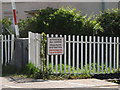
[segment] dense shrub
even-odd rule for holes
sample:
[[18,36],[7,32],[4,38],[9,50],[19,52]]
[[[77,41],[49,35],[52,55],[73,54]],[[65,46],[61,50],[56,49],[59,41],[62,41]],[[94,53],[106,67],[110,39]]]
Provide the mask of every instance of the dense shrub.
[[103,32],[99,32],[98,35],[111,36],[120,36],[120,9],[114,9],[116,10],[113,10],[109,11],[111,10],[106,10],[105,12],[100,14],[97,19],[97,22],[100,22],[100,25],[103,27],[104,31]]
[[6,18],[4,18],[3,20],[2,18],[2,23],[4,26],[5,27],[9,29],[11,29],[11,27],[10,27],[12,23],[11,21]]
[[12,23],[9,19],[8,21],[8,18],[2,18],[4,19],[0,20],[0,28],[2,28],[2,25],[6,28],[12,33],[14,33],[12,27],[11,28]]
[[28,31],[30,31],[40,33],[44,32],[49,34],[53,33],[51,34],[64,34],[69,35],[67,34],[82,35],[92,35],[96,33],[93,33],[99,30],[102,31],[102,29],[100,25],[95,20],[90,18],[86,19],[87,18],[83,16],[76,12],[75,9],[71,9],[69,8],[65,9],[63,8],[57,9],[49,8],[45,8],[47,9],[43,9],[39,11],[39,14],[32,18],[27,19],[20,22],[19,25],[21,37],[27,37]]

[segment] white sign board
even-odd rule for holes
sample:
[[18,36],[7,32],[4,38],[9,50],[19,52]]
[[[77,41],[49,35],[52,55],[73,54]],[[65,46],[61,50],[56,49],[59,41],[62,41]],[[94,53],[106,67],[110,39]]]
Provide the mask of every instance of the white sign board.
[[48,45],[47,43],[47,49],[48,55],[57,55],[64,54],[64,38],[60,37],[55,37],[53,38],[48,38],[47,41]]

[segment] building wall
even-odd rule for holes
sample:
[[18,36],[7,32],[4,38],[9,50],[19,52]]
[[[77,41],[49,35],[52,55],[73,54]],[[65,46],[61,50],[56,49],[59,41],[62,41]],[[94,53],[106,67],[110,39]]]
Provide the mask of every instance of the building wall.
[[[89,14],[87,15],[91,15],[93,11],[95,14],[99,14],[100,13],[98,12],[103,10],[103,3],[101,2],[16,2],[17,16],[18,19],[26,19],[28,17],[27,13],[26,13],[23,11],[28,11],[34,9],[40,9],[48,7],[57,8],[65,7],[69,6],[71,8],[75,8],[77,12],[78,11],[82,11],[83,12],[82,15]],[[3,2],[2,7],[2,18],[6,17],[10,17],[12,20],[12,12],[11,12],[12,10],[11,3],[7,2]],[[106,9],[110,8],[108,9],[114,8],[114,9],[118,8],[118,2],[108,2],[104,3],[107,5],[105,5]]]

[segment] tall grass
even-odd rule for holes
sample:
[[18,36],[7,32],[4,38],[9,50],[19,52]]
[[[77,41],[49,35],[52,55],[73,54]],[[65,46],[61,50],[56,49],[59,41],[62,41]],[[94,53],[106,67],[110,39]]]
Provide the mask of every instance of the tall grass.
[[[83,73],[87,73],[88,74],[90,73],[90,68],[88,63],[87,66],[87,72],[85,70],[85,64],[83,67]],[[71,65],[70,70],[70,72],[71,74],[76,73],[77,73],[77,67],[74,67],[74,71],[73,73],[73,68]],[[94,67],[93,69],[94,64],[92,62],[91,65],[91,73],[94,73]],[[97,62],[95,65],[95,74],[97,74],[98,72]],[[106,73],[106,66],[104,63],[103,68],[103,73],[105,73]],[[66,65],[66,74],[67,73],[69,73],[69,65]],[[53,65],[53,73],[57,72],[56,71],[56,65]],[[99,65],[99,73],[101,73],[102,73],[102,67],[103,66]],[[62,64],[62,73],[64,73],[65,73],[65,72],[64,72],[65,68],[64,64]],[[58,64],[57,74],[58,73],[60,73],[60,64]],[[110,68],[108,65],[107,69],[107,73],[109,73],[110,73]],[[52,66],[50,62],[49,67],[50,72],[51,70],[51,68]],[[114,67],[113,69],[112,67],[111,73],[115,73],[114,72]],[[81,73],[81,68],[79,68],[79,73]],[[116,72],[117,70],[118,69],[115,70]],[[79,67],[80,67],[80,66],[79,65]]]

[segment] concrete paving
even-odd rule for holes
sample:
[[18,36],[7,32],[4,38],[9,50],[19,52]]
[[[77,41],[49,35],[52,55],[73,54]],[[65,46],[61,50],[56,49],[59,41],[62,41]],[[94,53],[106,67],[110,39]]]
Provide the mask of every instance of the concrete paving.
[[42,89],[49,88],[119,88],[119,85],[115,83],[109,82],[105,81],[107,80],[90,79],[85,79],[69,80],[45,80],[47,81],[38,79],[35,80],[33,79],[18,79],[20,78],[16,79],[8,77],[0,77],[0,78],[2,81],[2,88],[44,88]]

